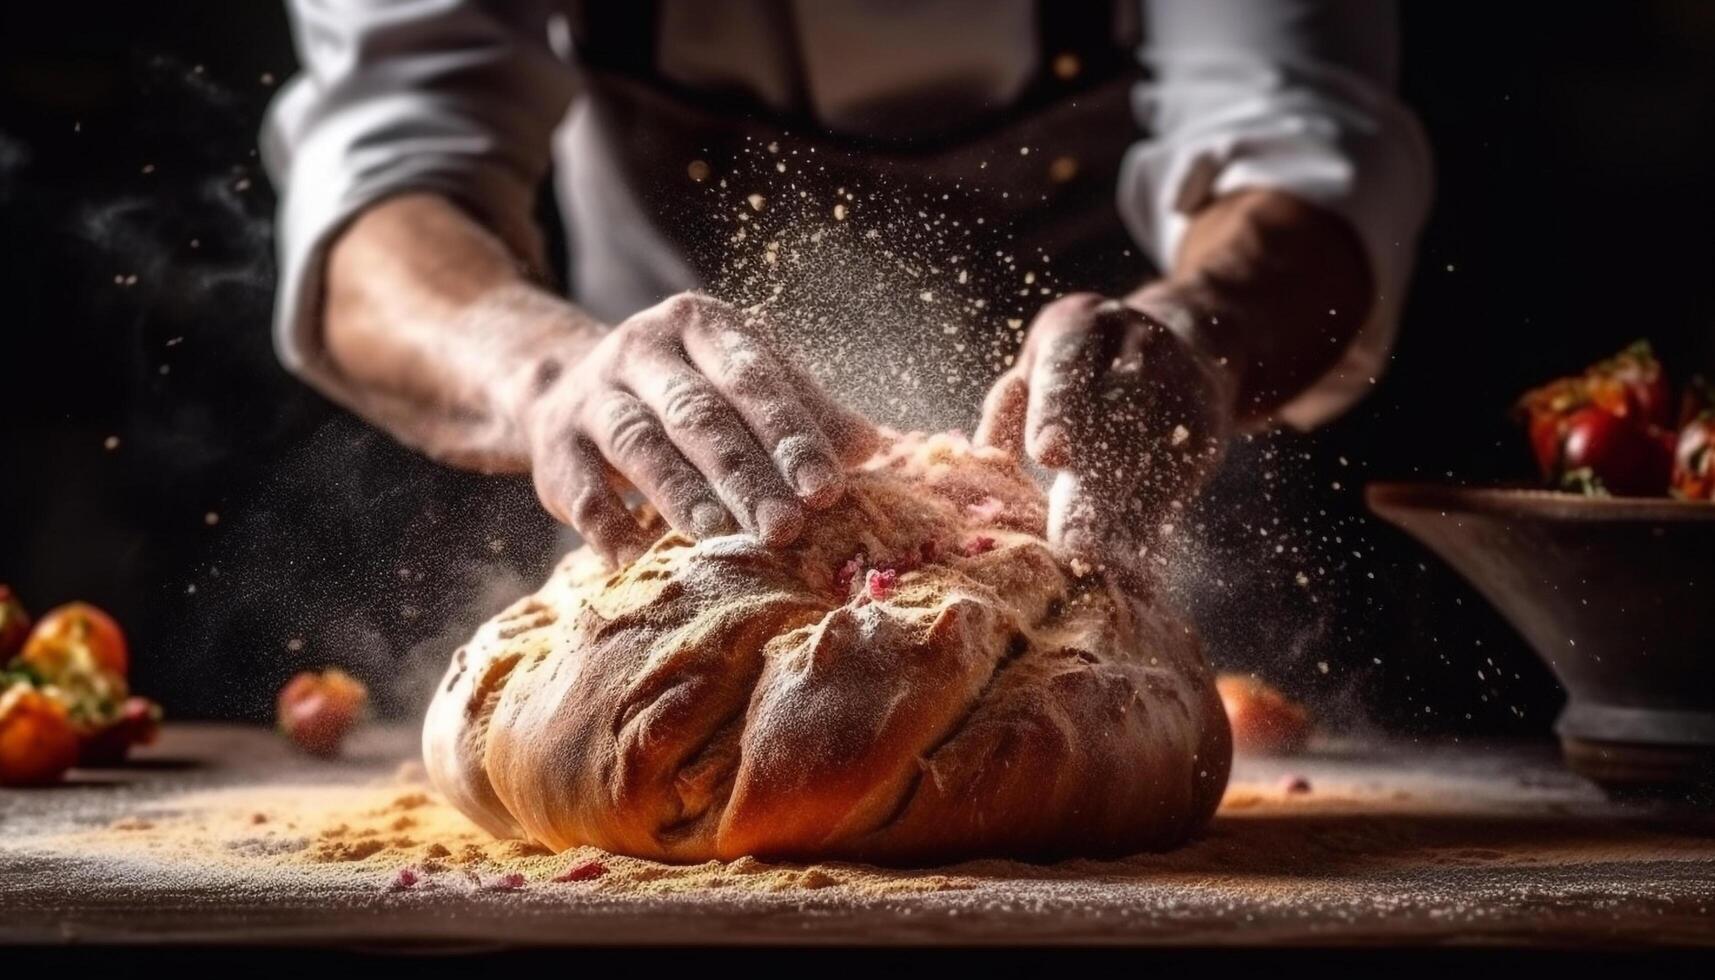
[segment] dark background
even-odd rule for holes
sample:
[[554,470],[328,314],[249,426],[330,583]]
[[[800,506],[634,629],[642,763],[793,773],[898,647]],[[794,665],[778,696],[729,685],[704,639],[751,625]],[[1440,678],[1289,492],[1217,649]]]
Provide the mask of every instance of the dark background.
[[[342,662],[372,681],[386,711],[410,711],[463,633],[542,574],[555,536],[523,481],[458,474],[413,457],[291,379],[274,362],[267,330],[272,283],[271,194],[253,147],[263,108],[294,65],[283,13],[274,2],[6,4],[0,20],[0,574],[36,609],[80,597],[117,613],[133,636],[136,686],[179,716],[262,716],[283,677],[302,666]],[[1547,734],[1560,694],[1517,636],[1436,559],[1362,513],[1360,486],[1372,478],[1421,478],[1476,483],[1530,478],[1526,450],[1506,411],[1519,390],[1647,336],[1678,378],[1712,366],[1715,288],[1710,162],[1715,145],[1715,4],[1694,1],[1406,5],[1404,97],[1422,116],[1437,152],[1439,190],[1393,365],[1368,401],[1312,437],[1282,434],[1241,449],[1213,492],[1211,512],[1243,500],[1246,521],[1210,519],[1202,539],[1207,572],[1222,584],[1189,596],[1218,661],[1262,671],[1347,725],[1437,736]],[[1259,526],[1286,527],[1304,549],[1293,561],[1325,568],[1310,591],[1293,585],[1294,567],[1251,533]]]

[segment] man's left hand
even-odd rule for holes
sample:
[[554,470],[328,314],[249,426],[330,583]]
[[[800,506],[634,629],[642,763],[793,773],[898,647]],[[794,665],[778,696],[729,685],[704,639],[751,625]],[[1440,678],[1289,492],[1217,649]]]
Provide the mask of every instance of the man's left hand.
[[1134,305],[1088,293],[1070,294],[1046,306],[1033,321],[1017,361],[992,387],[985,404],[977,441],[1021,454],[1057,473],[1050,495],[1049,537],[1057,546],[1104,561],[1133,565],[1139,553],[1215,466],[1233,422],[1232,386],[1219,363],[1189,346],[1167,323],[1193,314],[1174,307],[1172,299],[1134,300]]

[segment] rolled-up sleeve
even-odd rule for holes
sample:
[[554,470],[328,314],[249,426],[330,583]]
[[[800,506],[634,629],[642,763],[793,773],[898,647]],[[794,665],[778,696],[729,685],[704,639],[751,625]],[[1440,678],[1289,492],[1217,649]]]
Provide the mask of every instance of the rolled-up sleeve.
[[1370,261],[1378,296],[1371,314],[1340,362],[1278,413],[1288,423],[1304,429],[1327,420],[1356,402],[1381,371],[1393,339],[1414,258],[1414,242],[1428,209],[1433,185],[1429,147],[1415,118],[1393,95],[1397,72],[1397,16],[1393,4],[1382,0],[1144,0],[1146,43],[1140,55],[1153,76],[1134,90],[1134,110],[1150,135],[1127,152],[1119,189],[1119,207],[1133,235],[1163,269],[1170,269],[1190,216],[1215,197],[1242,189],[1279,189],[1340,215],[1358,233]]
[[328,244],[364,207],[407,190],[442,193],[477,216],[528,260],[538,256],[541,238],[532,221],[535,191],[550,162],[550,136],[565,114],[575,87],[570,67],[552,52],[546,6],[528,0],[294,0],[288,5],[303,72],[290,81],[271,106],[262,133],[263,163],[281,193],[277,229],[280,271],[275,313],[275,344],[285,365],[325,389],[337,386],[322,354],[320,326],[323,264]]

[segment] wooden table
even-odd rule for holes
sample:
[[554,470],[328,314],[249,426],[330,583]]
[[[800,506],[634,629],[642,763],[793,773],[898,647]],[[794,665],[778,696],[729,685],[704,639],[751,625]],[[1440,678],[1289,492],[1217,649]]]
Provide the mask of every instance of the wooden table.
[[[1046,869],[1020,864],[944,870],[970,880],[960,891],[871,896],[824,892],[637,898],[540,890],[498,906],[479,894],[380,895],[372,884],[342,892],[247,889],[193,875],[152,882],[115,874],[90,855],[45,854],[30,844],[41,833],[109,823],[152,801],[193,790],[253,783],[356,783],[384,778],[414,753],[415,730],[375,726],[363,733],[344,762],[320,763],[295,755],[270,731],[230,726],[179,725],[126,770],[83,773],[68,787],[0,793],[0,942],[196,944],[468,949],[575,943],[1106,943],[1190,946],[1511,944],[1537,946],[1715,945],[1715,814],[1689,806],[1620,807],[1562,770],[1551,746],[1427,745],[1336,746],[1290,761],[1240,759],[1230,800],[1205,839],[1175,854]],[[1273,790],[1285,776],[1303,776],[1314,789],[1306,795]]]

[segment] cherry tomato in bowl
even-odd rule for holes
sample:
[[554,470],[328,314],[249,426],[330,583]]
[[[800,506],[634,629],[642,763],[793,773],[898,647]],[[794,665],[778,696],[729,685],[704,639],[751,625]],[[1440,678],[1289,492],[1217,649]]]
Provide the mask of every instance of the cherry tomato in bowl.
[[1670,482],[1674,459],[1674,436],[1665,430],[1637,425],[1635,420],[1592,406],[1577,410],[1565,419],[1562,447],[1562,468],[1568,474],[1583,470],[1589,470],[1611,494],[1623,496],[1660,496],[1665,494]]
[[1672,389],[1664,370],[1647,343],[1640,341],[1575,375],[1556,379],[1527,392],[1518,402],[1516,412],[1526,426],[1533,455],[1546,482],[1561,489],[1625,496],[1661,496],[1668,492],[1672,473],[1674,448]]
[[1676,443],[1671,493],[1680,500],[1715,501],[1715,386],[1702,376],[1694,376],[1687,386],[1682,402],[1681,424]]
[[1614,356],[1592,365],[1584,375],[1590,401],[1611,414],[1630,419],[1643,427],[1671,428],[1675,421],[1675,405],[1671,386],[1665,372],[1647,341],[1638,341]]

